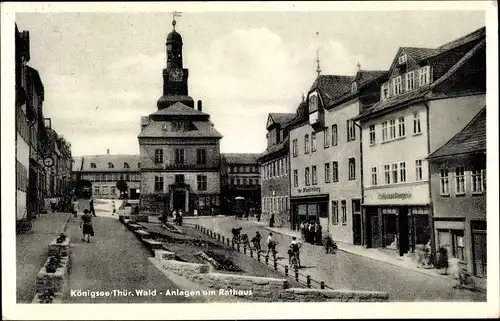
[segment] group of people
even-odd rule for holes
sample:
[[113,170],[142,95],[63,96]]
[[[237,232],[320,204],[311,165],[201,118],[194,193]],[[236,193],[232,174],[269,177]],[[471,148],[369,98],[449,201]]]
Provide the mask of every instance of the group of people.
[[321,244],[322,240],[322,227],[320,223],[316,221],[317,222],[311,221],[307,221],[309,222],[302,222],[299,227],[302,235],[302,238],[308,242],[312,244]]

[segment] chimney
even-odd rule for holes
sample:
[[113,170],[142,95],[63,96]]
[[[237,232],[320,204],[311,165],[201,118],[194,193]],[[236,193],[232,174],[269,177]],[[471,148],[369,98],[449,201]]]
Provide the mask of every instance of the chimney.
[[107,149],[107,155],[111,154],[110,153],[110,149]]
[[198,111],[200,111],[201,113],[202,109],[202,101],[200,100],[197,101],[197,105]]

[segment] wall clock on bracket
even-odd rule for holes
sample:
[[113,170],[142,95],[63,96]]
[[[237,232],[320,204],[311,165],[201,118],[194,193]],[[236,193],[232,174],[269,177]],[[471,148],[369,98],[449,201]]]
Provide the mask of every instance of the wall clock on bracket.
[[52,167],[54,164],[54,159],[50,156],[46,156],[43,160],[44,165],[47,167]]
[[177,82],[182,81],[183,75],[183,71],[179,68],[174,68],[170,70],[169,75],[170,80],[175,81]]

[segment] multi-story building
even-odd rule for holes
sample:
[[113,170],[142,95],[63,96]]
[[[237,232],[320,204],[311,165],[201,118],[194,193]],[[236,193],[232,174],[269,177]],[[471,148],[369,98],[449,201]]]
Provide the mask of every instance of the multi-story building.
[[243,197],[245,200],[245,209],[246,213],[253,213],[260,212],[260,198],[261,192],[260,171],[260,167],[257,161],[259,154],[245,153],[226,153],[221,155],[221,213],[227,215],[234,215],[234,211],[235,197]]
[[434,225],[436,240],[436,249],[443,247],[447,249],[449,256],[457,258],[477,280],[485,285],[486,281],[487,262],[486,233],[486,107],[484,107],[472,121],[459,133],[429,156],[431,192],[434,214]]
[[167,65],[163,72],[163,96],[159,98],[157,105],[158,111],[141,119],[141,131],[138,137],[140,147],[141,179],[141,210],[159,213],[166,211],[181,210],[186,214],[210,214],[219,212],[220,202],[220,140],[222,136],[214,127],[210,119],[210,115],[202,111],[202,103],[198,100],[197,109],[194,109],[194,101],[188,94],[188,70],[183,68],[182,51],[183,41],[181,35],[175,31],[175,20],[174,29],[166,38]]
[[485,105],[485,29],[483,28],[464,37],[434,49],[404,47],[399,49],[389,70],[388,81],[381,86],[380,101],[370,108],[363,111],[357,119],[361,127],[363,174],[363,212],[364,244],[369,247],[381,247],[399,250],[399,256],[414,250],[417,244],[433,243],[432,214],[427,157],[462,129]]
[[16,219],[32,219],[32,208],[29,206],[30,202],[29,194],[30,182],[29,172],[30,166],[30,133],[31,129],[30,125],[36,120],[36,110],[32,104],[28,96],[28,90],[26,68],[26,63],[30,60],[29,43],[29,33],[26,31],[20,33],[16,24],[15,29],[15,72],[16,86],[15,109],[15,115],[16,135],[15,140],[16,162],[15,168],[16,172]]
[[[140,193],[140,155],[109,155],[109,148],[106,155],[94,155],[74,157],[73,174],[75,181],[78,175],[78,180],[89,182],[88,184],[82,184],[89,186],[89,191],[94,198],[113,199],[117,199],[121,197],[131,199],[139,199]],[[122,193],[117,187],[117,182],[121,180],[125,181],[127,185],[127,189]]]
[[261,205],[262,220],[269,221],[270,217],[274,214],[276,227],[285,227],[294,229],[298,227],[297,223],[291,220],[290,213],[290,205],[289,152],[289,133],[286,124],[293,119],[296,115],[295,113],[269,113],[266,125],[267,133],[267,145],[266,149],[260,156],[258,160],[261,165],[262,196]]

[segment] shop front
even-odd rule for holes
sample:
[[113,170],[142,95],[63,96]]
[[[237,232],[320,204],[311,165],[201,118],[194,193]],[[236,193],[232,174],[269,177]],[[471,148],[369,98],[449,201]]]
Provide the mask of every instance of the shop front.
[[[292,215],[292,230],[298,230],[301,222],[318,222],[325,230],[328,226],[328,214],[329,194],[309,194],[311,195],[292,196],[290,200]],[[308,193],[303,191],[305,189],[300,189],[300,193]],[[319,192],[319,187],[317,189]]]
[[369,189],[364,191],[363,217],[364,227],[364,243],[366,247],[375,248],[384,248],[398,251],[400,256],[410,252],[414,252],[418,245],[426,246],[431,240],[431,212],[427,184],[421,184],[403,187],[395,187],[380,189]]

